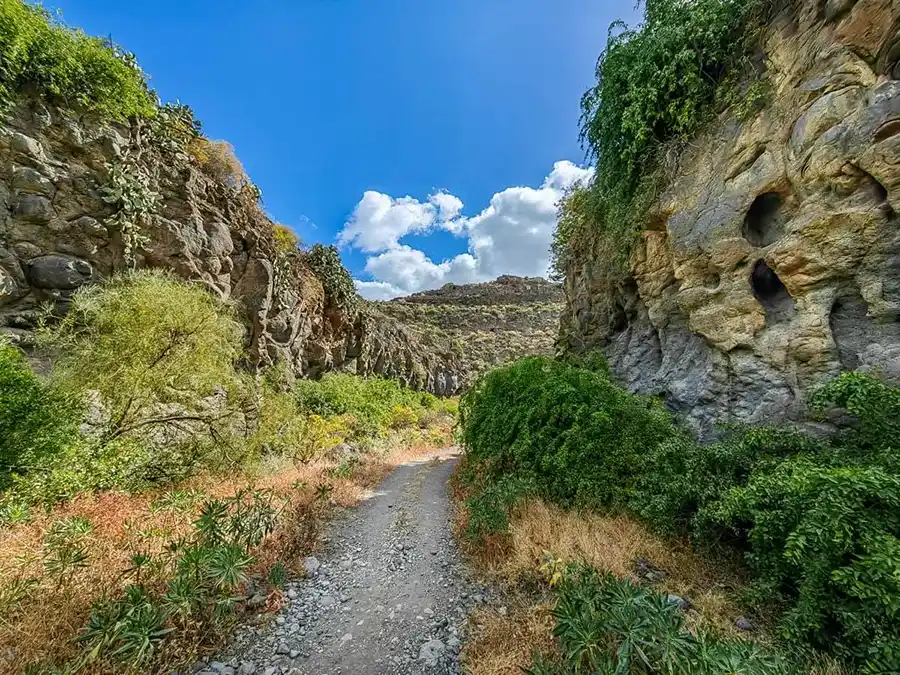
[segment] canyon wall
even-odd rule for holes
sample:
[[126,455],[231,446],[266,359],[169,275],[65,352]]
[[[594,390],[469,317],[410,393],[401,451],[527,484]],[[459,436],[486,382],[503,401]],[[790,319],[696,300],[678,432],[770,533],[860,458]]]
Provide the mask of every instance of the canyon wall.
[[[65,107],[48,106],[33,98],[22,97],[0,122],[0,331],[25,346],[47,302],[62,310],[77,288],[128,268],[166,268],[183,278],[205,284],[211,291],[236,304],[247,328],[248,357],[254,366],[283,361],[298,376],[316,376],[331,369],[396,377],[417,388],[440,394],[454,394],[459,388],[459,356],[447,336],[419,333],[353,298],[334,293],[329,274],[349,278],[339,264],[325,276],[310,264],[309,253],[277,244],[274,225],[258,206],[259,194],[252,185],[229,182],[209,171],[189,151],[153,132],[148,123],[110,124]],[[132,228],[120,214],[143,210],[140,222]]]
[[615,376],[634,391],[660,396],[701,434],[708,434],[716,422],[766,422],[803,419],[810,390],[845,369],[876,370],[892,381],[900,380],[900,124],[900,2],[888,0],[798,0],[769,26],[764,41],[766,77],[772,93],[763,111],[746,121],[726,112],[676,157],[668,186],[650,212],[628,273],[612,288],[601,273],[598,247],[568,264],[565,283],[566,303],[560,338],[563,348],[577,352],[603,349]]

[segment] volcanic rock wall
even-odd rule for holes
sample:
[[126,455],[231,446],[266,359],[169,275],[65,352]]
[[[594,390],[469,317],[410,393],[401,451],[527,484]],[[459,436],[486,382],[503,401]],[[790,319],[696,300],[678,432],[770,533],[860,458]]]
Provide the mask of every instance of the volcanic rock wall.
[[[208,174],[188,152],[152,146],[146,124],[121,125],[106,123],[64,107],[49,106],[25,97],[0,122],[0,331],[27,345],[43,304],[50,302],[62,308],[78,288],[130,267],[163,267],[184,278],[202,282],[221,297],[235,301],[246,324],[250,358],[255,365],[284,360],[298,376],[315,376],[330,369],[398,377],[414,387],[440,394],[454,394],[459,387],[458,360],[448,337],[421,334],[359,303],[339,302],[310,268],[302,251],[280,252],[273,236],[273,224],[257,206],[258,194],[248,187],[238,188]],[[142,223],[133,257],[128,256],[127,238],[113,217],[122,204],[108,201],[112,170],[127,163],[133,171],[145,176],[157,199],[151,215]],[[123,199],[138,199],[126,191]]]
[[900,3],[890,0],[799,0],[769,28],[764,46],[767,77],[774,91],[767,107],[749,122],[724,114],[679,157],[673,179],[649,217],[628,276],[614,289],[604,282],[596,252],[572,262],[566,272],[566,306],[560,335],[564,347],[577,352],[603,348],[614,374],[634,391],[659,395],[703,434],[716,422],[762,422],[803,418],[810,389],[845,369],[874,369],[896,382],[900,377],[900,102]]

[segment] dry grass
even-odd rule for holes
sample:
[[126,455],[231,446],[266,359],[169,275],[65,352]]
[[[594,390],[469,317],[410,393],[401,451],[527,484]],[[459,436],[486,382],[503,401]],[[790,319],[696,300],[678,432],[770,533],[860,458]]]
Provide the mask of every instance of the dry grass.
[[189,151],[199,163],[203,171],[212,178],[232,189],[239,190],[250,183],[242,164],[238,158],[232,145],[225,141],[208,139],[200,137],[192,141]]
[[[31,664],[65,662],[77,654],[76,636],[90,614],[92,604],[101,597],[118,595],[132,579],[122,574],[131,567],[131,555],[136,552],[152,554],[159,552],[171,541],[190,531],[202,500],[229,497],[247,488],[269,490],[286,501],[278,527],[255,552],[254,574],[265,575],[277,561],[296,570],[303,555],[312,550],[329,508],[355,506],[393,468],[449,443],[448,427],[425,434],[397,434],[385,441],[379,453],[368,455],[347,478],[330,475],[337,463],[323,460],[298,465],[287,461],[272,461],[250,472],[199,475],[176,487],[194,494],[197,503],[180,509],[160,508],[157,503],[171,488],[139,494],[111,492],[79,497],[25,523],[0,530],[0,673],[21,673]],[[44,535],[55,521],[72,516],[86,518],[93,526],[88,545],[89,563],[60,584],[46,576],[42,562]],[[164,665],[176,664],[214,646],[222,635],[201,634],[189,635],[182,631],[167,641]],[[8,598],[16,579],[36,579],[21,603]],[[316,488],[325,482],[332,487],[326,502],[316,498]],[[164,578],[146,581],[152,587],[162,587]],[[280,598],[271,597],[273,608]]]
[[502,563],[493,567],[492,572],[513,580],[533,573],[549,553],[555,559],[566,562],[582,562],[618,577],[636,579],[634,572],[635,559],[644,557],[666,572],[666,576],[657,586],[657,590],[689,598],[695,611],[687,613],[688,625],[693,628],[702,627],[722,636],[746,636],[735,627],[735,620],[742,615],[734,600],[735,594],[746,582],[735,566],[695,553],[687,542],[665,540],[655,535],[639,522],[624,516],[613,517],[577,511],[566,511],[538,500],[531,500],[517,507],[510,518],[509,553]]
[[[499,584],[515,597],[516,608],[505,617],[489,610],[475,614],[470,624],[474,638],[464,646],[463,657],[471,672],[481,675],[502,675],[522,672],[521,668],[530,666],[532,651],[555,649],[552,619],[541,567],[549,558],[563,563],[581,562],[623,578],[635,578],[635,560],[642,556],[666,572],[666,578],[656,585],[657,590],[689,598],[693,606],[686,616],[689,629],[703,628],[721,636],[747,638],[733,624],[741,614],[733,597],[744,583],[735,566],[705,558],[692,551],[688,543],[661,539],[638,522],[627,517],[610,517],[587,512],[566,511],[539,500],[530,500],[516,507],[510,515],[509,534],[487,537],[476,546],[461,536],[466,524],[465,508],[458,509],[454,525],[457,537],[476,566],[490,582]],[[454,495],[458,504],[466,497],[464,488],[455,480]],[[753,638],[766,640],[757,632]]]
[[555,648],[555,642],[552,636],[554,622],[550,613],[551,607],[550,603],[532,604],[525,600],[512,605],[505,616],[493,609],[477,609],[469,616],[469,628],[471,632],[462,655],[463,665],[469,675],[521,675],[523,667],[528,667],[532,661],[532,654],[536,651],[543,653],[552,653]]

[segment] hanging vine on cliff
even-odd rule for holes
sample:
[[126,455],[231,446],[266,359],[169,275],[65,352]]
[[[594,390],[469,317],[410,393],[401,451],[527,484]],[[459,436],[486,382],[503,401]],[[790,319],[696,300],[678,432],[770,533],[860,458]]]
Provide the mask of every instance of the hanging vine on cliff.
[[[629,255],[638,237],[645,216],[666,176],[665,151],[694,136],[716,112],[740,102],[739,118],[754,115],[766,90],[753,59],[759,45],[760,32],[775,10],[791,0],[646,0],[643,24],[633,29],[618,21],[610,27],[609,41],[596,66],[597,83],[582,96],[581,140],[597,171],[592,183],[565,200],[553,247],[555,269],[563,275],[567,261],[578,256],[595,237],[599,237],[611,281],[625,273]],[[743,83],[749,89],[735,96]]]
[[106,219],[107,224],[120,232],[124,249],[124,260],[129,267],[136,266],[136,255],[149,241],[144,229],[158,209],[161,199],[158,189],[160,169],[164,158],[177,163],[187,161],[187,147],[200,133],[200,123],[196,121],[190,108],[180,104],[167,104],[158,109],[157,114],[147,121],[135,120],[132,126],[132,140],[118,161],[106,165],[108,182],[99,189],[103,201],[116,207],[116,212]]

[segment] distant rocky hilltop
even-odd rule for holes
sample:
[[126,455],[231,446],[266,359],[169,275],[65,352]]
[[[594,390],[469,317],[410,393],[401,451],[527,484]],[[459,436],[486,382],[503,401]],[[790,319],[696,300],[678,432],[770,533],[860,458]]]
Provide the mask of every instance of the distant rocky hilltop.
[[452,337],[460,354],[463,385],[488,369],[528,355],[553,353],[564,299],[562,286],[540,278],[520,277],[505,275],[492,282],[464,285],[448,284],[437,290],[423,292],[386,302],[370,303],[381,312],[422,333],[438,335],[445,334]]

